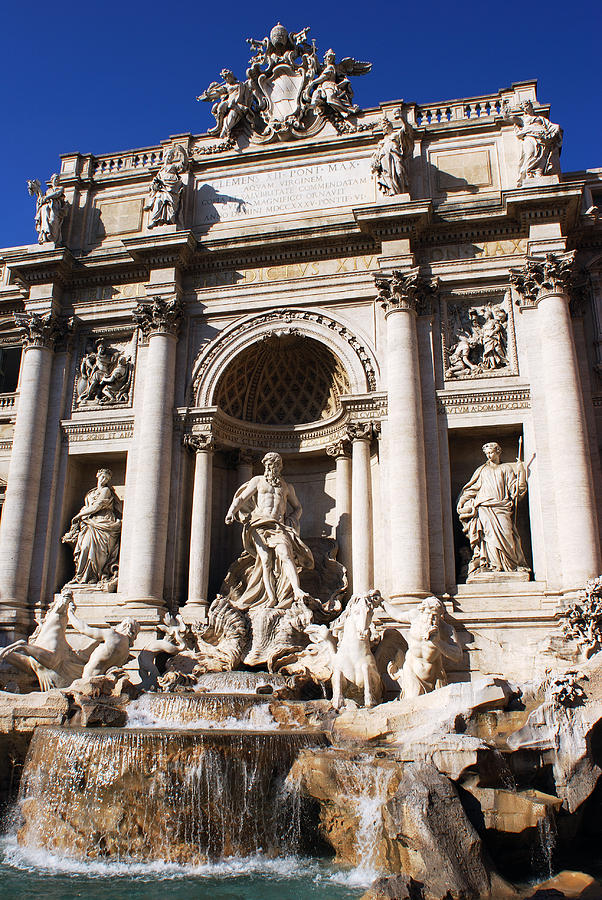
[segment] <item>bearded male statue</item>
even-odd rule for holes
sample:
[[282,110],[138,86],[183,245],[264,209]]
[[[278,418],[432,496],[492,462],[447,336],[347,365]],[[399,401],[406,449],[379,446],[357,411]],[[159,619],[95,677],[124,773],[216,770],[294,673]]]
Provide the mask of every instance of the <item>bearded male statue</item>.
[[302,509],[294,488],[281,477],[282,459],[278,453],[270,452],[263,457],[264,474],[253,477],[239,488],[235,495],[225,518],[226,525],[238,521],[243,524],[243,554],[228,573],[230,603],[240,609],[251,609],[261,607],[287,609],[296,601],[311,599],[300,587],[299,570],[313,568],[314,562],[311,551],[299,537],[299,525]]

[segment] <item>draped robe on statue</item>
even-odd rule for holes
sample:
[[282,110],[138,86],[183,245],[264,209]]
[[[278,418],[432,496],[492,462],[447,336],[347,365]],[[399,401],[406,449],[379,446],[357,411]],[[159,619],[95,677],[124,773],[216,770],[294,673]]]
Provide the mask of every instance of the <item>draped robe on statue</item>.
[[[280,545],[288,546],[298,568],[312,569],[314,565],[313,555],[308,546],[302,541],[294,527],[280,522],[271,517],[266,516],[256,509],[254,499],[250,498],[237,512],[237,519],[243,523],[242,539],[244,552],[230,568],[220,591],[237,609],[248,610],[271,605],[266,592],[262,564],[257,550],[258,546],[268,549],[272,558],[272,568],[278,608],[284,609],[292,604],[294,597],[293,588],[282,566],[275,549]],[[234,497],[235,503],[247,486],[248,482],[239,488]]]
[[95,508],[96,512],[81,518],[74,550],[74,555],[76,566],[75,581],[82,583],[98,583],[112,574],[111,569],[118,561],[121,520],[115,515],[115,508],[119,501],[113,490],[108,486],[91,490],[86,496],[84,506],[80,512],[85,513],[87,508]]
[[[457,506],[457,511],[472,548],[477,549],[480,559],[474,554],[473,563],[479,562],[480,567],[504,571],[513,571],[527,567],[519,535],[514,521],[515,495],[517,488],[517,477],[514,464],[487,462],[476,470],[469,482],[463,487]],[[526,493],[526,486],[519,489],[519,497]]]

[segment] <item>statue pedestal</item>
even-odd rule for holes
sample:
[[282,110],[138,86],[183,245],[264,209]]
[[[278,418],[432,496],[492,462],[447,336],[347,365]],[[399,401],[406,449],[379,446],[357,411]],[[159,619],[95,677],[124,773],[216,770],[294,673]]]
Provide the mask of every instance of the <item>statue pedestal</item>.
[[189,601],[177,611],[177,614],[181,616],[183,620],[188,626],[196,623],[206,622],[207,620],[209,604],[207,602],[199,601]]
[[[140,623],[141,627],[155,628],[160,621],[166,609],[147,604],[133,605],[131,601],[122,593],[104,591],[90,586],[66,585],[64,589],[72,592],[77,614],[85,623],[92,625],[116,624],[129,615]],[[54,600],[58,598],[60,594],[55,594]]]
[[531,580],[531,573],[527,571],[503,572],[505,571],[486,571],[484,572],[475,572],[468,576],[466,582],[467,584],[476,583],[506,583],[527,582]]
[[558,174],[551,174],[549,175],[536,175],[525,178],[522,183],[521,187],[525,188],[534,187],[541,187],[551,185],[556,185],[560,184],[560,178]]

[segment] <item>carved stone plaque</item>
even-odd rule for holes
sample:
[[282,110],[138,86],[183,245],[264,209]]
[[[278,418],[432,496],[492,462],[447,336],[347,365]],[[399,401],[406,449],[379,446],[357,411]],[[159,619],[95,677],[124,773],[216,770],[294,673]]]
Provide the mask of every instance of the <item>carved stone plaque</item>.
[[198,182],[195,215],[195,224],[209,224],[214,222],[283,214],[306,210],[321,209],[374,202],[376,198],[374,178],[370,170],[370,158],[325,163],[320,163],[234,176]]

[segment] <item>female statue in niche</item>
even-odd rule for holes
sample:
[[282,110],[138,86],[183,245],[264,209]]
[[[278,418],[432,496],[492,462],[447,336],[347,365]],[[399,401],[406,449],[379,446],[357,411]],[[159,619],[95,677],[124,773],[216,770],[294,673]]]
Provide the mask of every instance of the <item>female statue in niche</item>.
[[104,467],[97,472],[97,486],[86,494],[83,508],[72,518],[70,530],[63,536],[62,541],[73,546],[76,571],[72,583],[85,584],[96,584],[106,590],[115,590],[116,586],[121,528],[121,502],[111,484],[112,472]]
[[464,530],[470,542],[472,557],[468,566],[467,582],[480,575],[485,576],[485,580],[494,580],[501,573],[521,573],[527,580],[529,571],[516,525],[516,508],[518,501],[527,494],[526,470],[520,456],[521,441],[519,445],[519,453],[515,463],[504,463],[500,462],[502,450],[498,442],[487,442],[482,448],[487,461],[477,469],[469,481],[462,489],[457,505],[457,511]]

